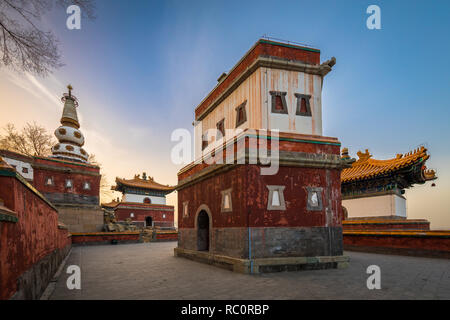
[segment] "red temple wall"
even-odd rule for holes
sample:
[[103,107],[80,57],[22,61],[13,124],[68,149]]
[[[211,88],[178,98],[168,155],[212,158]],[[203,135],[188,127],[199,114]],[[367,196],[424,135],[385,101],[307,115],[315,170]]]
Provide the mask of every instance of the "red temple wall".
[[[34,175],[33,184],[37,190],[44,194],[52,203],[72,203],[94,205],[99,205],[99,194],[101,177],[99,173],[99,168],[95,166],[48,160],[37,158],[33,166],[34,170]],[[73,184],[72,188],[66,188],[66,180],[71,179]],[[53,185],[46,185],[46,181],[49,177],[53,179]],[[90,185],[90,189],[84,189],[84,185],[87,181]]]
[[[260,176],[260,167],[256,165],[241,165],[229,171],[221,173],[178,191],[178,222],[179,228],[194,228],[196,211],[202,204],[206,204],[212,212],[212,224],[213,228],[234,227],[244,227],[248,225],[247,218],[251,227],[262,227],[271,226],[288,227],[341,226],[342,216],[340,185],[340,169],[322,169],[291,167],[280,167],[277,175]],[[269,192],[266,185],[285,185],[284,196],[286,204],[286,210],[267,210],[267,204]],[[322,197],[323,211],[307,211],[307,187],[323,187]],[[232,212],[221,212],[221,191],[232,188]],[[188,201],[189,217],[183,217],[183,205],[184,201]],[[325,212],[328,206],[332,214],[332,218],[327,225]]]
[[[116,220],[120,221],[124,221],[129,218],[133,221],[145,221],[145,217],[151,216],[153,221],[168,222],[174,223],[174,206],[167,206],[167,209],[163,210],[163,209],[158,210],[152,209],[146,209],[137,207],[136,209],[126,208],[120,208],[120,206],[115,209]],[[134,216],[132,219],[130,216],[133,212]],[[165,218],[162,216],[165,215]]]
[[[361,231],[344,232],[344,248],[348,250],[389,254],[395,254],[421,256],[443,258],[450,258],[450,232],[446,231],[441,232],[445,235],[437,236],[432,232],[420,231],[416,232],[412,231],[396,232],[390,232],[393,234],[382,234],[382,232],[370,234],[366,234],[362,229]],[[438,233],[439,231],[434,232]]]
[[141,241],[140,232],[99,232],[97,233],[74,233],[72,236],[72,242],[75,246],[75,244],[110,244],[112,240],[118,243],[137,243]]
[[[69,193],[82,195],[95,196],[99,196],[100,182],[100,176],[85,175],[78,173],[69,173],[57,172],[52,170],[38,169],[34,169],[34,180],[33,184],[40,192],[45,193]],[[65,185],[66,179],[70,179],[73,180],[73,188],[66,188]],[[53,178],[53,185],[45,185],[46,178],[51,177]],[[85,182],[90,182],[90,189],[88,190],[82,189]]]
[[[340,142],[335,138],[309,135],[290,133],[279,133],[278,144],[279,151],[296,152],[301,152],[315,154],[327,154],[340,155]],[[271,143],[263,135],[268,133],[265,131],[257,130],[257,132],[261,131],[263,137],[259,138],[259,142],[256,138],[246,136],[244,141],[237,142],[235,141],[233,146],[234,154],[238,154],[239,150],[254,148],[257,146],[259,148],[271,150]],[[209,166],[205,161],[194,165],[189,165],[182,169],[178,176],[178,180],[181,181],[196,173],[197,173]],[[226,163],[226,150],[224,146],[222,153],[216,153],[215,157],[213,157],[214,162],[218,162],[219,156],[221,156],[223,161],[222,163]],[[245,130],[243,134],[250,134],[249,130]],[[211,159],[209,163],[213,162]]]
[[420,221],[418,220],[410,220],[398,221],[394,220],[380,221],[375,221],[371,222],[370,220],[358,222],[348,220],[343,222],[343,230],[368,230],[366,231],[380,230],[430,230],[430,222],[425,220]]
[[[4,199],[4,204],[7,208],[16,212],[19,222],[0,222],[0,299],[8,299],[19,289],[24,298],[37,298],[46,286],[46,281],[49,281],[61,261],[64,257],[71,245],[71,239],[67,230],[58,228],[58,212],[35,193],[14,177],[0,176],[0,198]],[[21,276],[27,271],[33,270],[42,263],[49,264],[41,268],[45,273],[34,275],[35,279],[30,287],[19,287]]]

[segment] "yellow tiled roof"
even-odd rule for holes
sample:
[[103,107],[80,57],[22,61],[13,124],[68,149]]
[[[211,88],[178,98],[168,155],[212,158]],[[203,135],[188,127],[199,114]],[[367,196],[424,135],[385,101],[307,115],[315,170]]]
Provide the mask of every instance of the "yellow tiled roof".
[[[411,152],[404,154],[397,154],[396,158],[385,160],[381,160],[371,159],[372,156],[367,149],[364,153],[359,150],[357,154],[359,158],[356,162],[352,163],[352,167],[343,170],[341,174],[341,181],[342,183],[373,178],[379,176],[395,172],[401,169],[417,163],[421,161],[424,162],[430,157],[427,153],[427,149],[423,146]],[[435,179],[435,174],[434,170],[427,170],[424,165],[423,170],[425,180],[430,180]]]
[[[154,181],[152,177],[150,177],[147,179],[141,179],[138,174],[132,179],[122,179],[117,177],[116,180],[116,184],[120,184],[131,187],[143,188],[144,189],[149,189],[165,191],[170,191],[174,190],[174,186],[164,185],[160,184]],[[115,191],[117,187],[113,187]]]

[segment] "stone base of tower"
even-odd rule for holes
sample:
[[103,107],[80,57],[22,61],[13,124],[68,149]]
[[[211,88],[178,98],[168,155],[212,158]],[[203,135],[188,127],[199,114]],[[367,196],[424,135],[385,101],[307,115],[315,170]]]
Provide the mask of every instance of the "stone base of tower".
[[104,223],[104,215],[103,211],[100,206],[64,204],[56,204],[59,214],[59,221],[63,222],[67,227],[70,232],[96,232],[103,231]]
[[[342,237],[342,227],[250,227],[232,228],[211,228],[211,233],[209,247],[210,252],[218,255],[241,259],[281,258],[290,257],[331,256],[340,256],[343,254]],[[189,250],[197,250],[198,242],[197,229],[193,228],[181,228],[178,233],[178,248]]]
[[336,268],[347,268],[350,259],[346,256],[326,256],[294,257],[275,257],[267,258],[243,259],[200,251],[179,248],[174,248],[174,255],[178,257],[183,257],[194,261],[208,264],[223,268],[235,272],[249,274],[269,273],[274,272],[309,270],[314,270]]
[[197,251],[198,241],[197,230],[193,228],[187,228],[179,229],[178,240],[178,248],[175,248],[175,256],[184,257],[196,261],[214,265],[237,272],[246,273],[258,273],[336,268],[346,267],[349,258],[343,256],[342,235],[342,228],[338,227],[255,227],[251,228],[243,227],[241,228],[213,228],[208,251]]

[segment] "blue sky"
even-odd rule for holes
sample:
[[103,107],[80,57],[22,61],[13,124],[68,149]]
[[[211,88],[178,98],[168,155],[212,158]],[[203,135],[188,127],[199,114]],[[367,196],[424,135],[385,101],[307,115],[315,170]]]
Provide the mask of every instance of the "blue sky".
[[[125,1],[99,1],[96,21],[83,21],[82,30],[74,31],[54,27],[61,39],[66,67],[57,72],[70,79],[81,93],[95,87],[98,97],[108,104],[111,112],[124,114],[125,109],[132,112],[127,115],[138,125],[148,125],[163,130],[191,124],[193,109],[215,84],[218,76],[224,71],[228,71],[262,34],[309,44],[322,50],[322,61],[334,55],[337,59],[335,70],[326,78],[324,86],[324,134],[340,137],[343,143],[356,148],[366,146],[388,154],[426,143],[442,152],[448,152],[448,148],[440,148],[437,140],[448,139],[449,100],[450,69],[448,33],[450,29],[450,3],[443,1],[430,2],[396,1],[330,1],[306,2],[240,1],[229,3],[214,1],[136,1],[131,5]],[[382,15],[382,30],[368,30],[365,25],[367,5],[375,3],[380,6]],[[66,15],[62,14],[54,20],[63,26]],[[393,138],[390,147],[386,145],[385,137]],[[162,122],[156,119],[171,119]]]
[[[48,102],[49,95],[59,98],[67,83],[73,84],[75,94],[80,100],[81,128],[86,134],[86,150],[97,155],[111,181],[116,176],[126,177],[145,170],[163,183],[176,184],[176,173],[179,167],[170,163],[170,133],[177,128],[191,128],[194,108],[215,85],[220,74],[229,71],[262,34],[308,44],[321,50],[322,61],[335,56],[338,63],[324,80],[323,101],[323,126],[325,135],[338,137],[354,157],[358,150],[368,148],[376,158],[388,158],[425,144],[432,155],[427,166],[438,170],[437,187],[421,186],[407,192],[410,217],[423,218],[432,215],[432,226],[450,227],[449,197],[450,187],[449,149],[450,131],[449,121],[450,81],[450,1],[178,1],[104,1],[97,1],[97,18],[93,21],[82,20],[82,30],[68,30],[65,26],[66,15],[63,9],[56,9],[42,22],[59,36],[64,66],[47,79],[22,77],[0,70],[0,85],[9,91],[3,98],[15,100],[21,115],[4,117],[0,125],[10,120],[17,124],[37,120],[53,131],[57,126],[61,108]],[[366,7],[376,3],[381,9],[381,30],[366,29]],[[48,92],[36,101],[36,94],[24,93],[23,87],[33,88],[37,81]]]

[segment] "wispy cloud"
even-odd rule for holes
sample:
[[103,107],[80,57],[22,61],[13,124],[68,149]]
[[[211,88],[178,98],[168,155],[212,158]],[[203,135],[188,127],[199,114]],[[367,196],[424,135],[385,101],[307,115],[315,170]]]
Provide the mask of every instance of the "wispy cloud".
[[47,99],[54,104],[60,109],[61,105],[60,100],[59,100],[57,95],[56,94],[52,94],[49,89],[39,81],[36,78],[36,77],[31,74],[27,72],[25,73],[26,79],[27,79],[38,89],[42,96],[42,98]]
[[[7,79],[12,83],[18,87],[24,90],[35,97],[45,102],[45,106],[56,106],[59,110],[61,107],[61,103],[56,93],[52,93],[50,89],[33,75],[31,73],[25,72],[22,74],[18,74],[17,72],[10,70],[2,70],[5,74]],[[56,77],[52,76],[49,78],[56,88],[60,86],[59,80]]]

